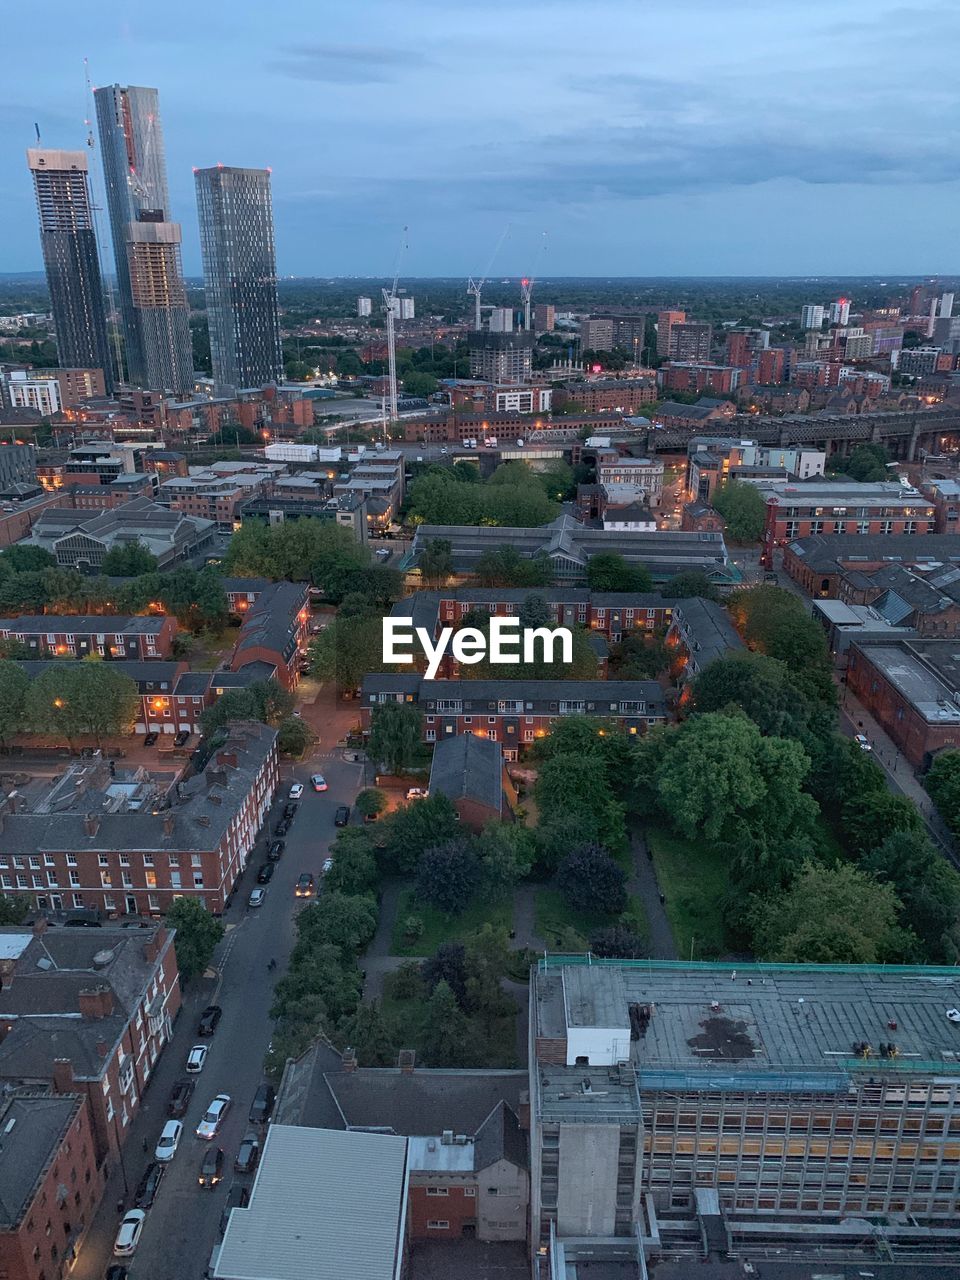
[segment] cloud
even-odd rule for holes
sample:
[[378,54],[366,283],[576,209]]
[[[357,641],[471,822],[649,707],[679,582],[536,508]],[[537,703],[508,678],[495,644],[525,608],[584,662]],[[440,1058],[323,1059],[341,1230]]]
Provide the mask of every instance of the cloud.
[[419,69],[431,64],[425,56],[417,52],[373,46],[333,44],[328,45],[309,44],[282,49],[281,56],[268,64],[272,69],[292,78],[325,83],[360,85],[386,83],[396,80],[404,69],[415,67]]

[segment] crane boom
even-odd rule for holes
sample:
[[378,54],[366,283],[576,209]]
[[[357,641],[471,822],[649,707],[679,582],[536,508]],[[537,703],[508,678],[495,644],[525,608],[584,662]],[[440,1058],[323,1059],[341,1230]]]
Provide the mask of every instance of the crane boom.
[[467,294],[475,298],[475,319],[474,328],[478,331],[482,328],[481,307],[481,296],[482,290],[489,276],[495,260],[510,229],[511,224],[507,223],[492,253],[482,276],[476,279],[472,277],[468,279]]
[[[521,299],[523,310],[523,317],[524,329],[528,331],[531,329],[531,302],[532,288],[535,281],[535,272],[528,277],[521,278]],[[547,234],[544,230],[541,237],[540,246],[534,265],[536,270],[546,247]]]

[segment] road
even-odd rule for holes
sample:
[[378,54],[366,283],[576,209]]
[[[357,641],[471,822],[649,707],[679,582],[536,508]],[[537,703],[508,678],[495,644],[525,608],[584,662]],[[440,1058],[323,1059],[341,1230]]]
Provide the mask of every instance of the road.
[[[213,959],[219,977],[191,984],[171,1040],[159,1060],[123,1154],[129,1191],[127,1208],[166,1119],[166,1104],[173,1082],[185,1078],[183,1067],[190,1046],[201,1042],[195,1033],[200,1010],[212,1000],[224,1009],[216,1034],[206,1042],[210,1051],[187,1112],[180,1148],[167,1170],[154,1205],[149,1211],[140,1245],[129,1265],[130,1280],[192,1280],[203,1276],[212,1248],[219,1240],[219,1219],[234,1175],[233,1160],[248,1126],[249,1105],[262,1078],[262,1063],[273,1031],[269,1014],[275,980],[284,972],[294,940],[294,921],[298,906],[293,890],[300,872],[312,871],[319,881],[322,862],[335,833],[334,811],[340,803],[351,803],[362,783],[362,766],[345,760],[334,743],[355,717],[354,704],[334,703],[330,696],[303,711],[306,719],[321,728],[322,740],[316,755],[296,766],[282,765],[281,792],[223,920],[228,930]],[[116,1204],[124,1189],[119,1171],[113,1176],[71,1276],[77,1280],[100,1280],[111,1261],[112,1244],[119,1221]],[[245,905],[263,859],[267,835],[279,817],[293,777],[307,785],[262,907],[251,911]],[[198,1167],[207,1145],[194,1131],[210,1101],[223,1091],[234,1101],[216,1141],[225,1151],[224,1182],[211,1192],[197,1186]],[[316,794],[308,784],[311,772],[322,772],[330,785],[328,792]],[[267,972],[269,958],[278,960],[277,972]]]

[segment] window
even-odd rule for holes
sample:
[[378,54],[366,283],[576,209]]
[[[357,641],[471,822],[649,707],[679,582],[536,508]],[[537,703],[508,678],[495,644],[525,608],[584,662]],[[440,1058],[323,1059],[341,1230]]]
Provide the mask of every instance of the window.
[[427,1220],[427,1226],[428,1230],[449,1230],[449,1220]]
[[36,856],[31,856],[29,859],[29,865],[31,869],[39,869],[41,865],[40,857]]
[[463,1196],[470,1198],[476,1197],[477,1191],[476,1187],[463,1187]]
[[73,907],[76,909],[82,909],[84,905],[82,893],[74,893],[72,896]]
[[449,1193],[448,1188],[444,1187],[440,1187],[428,1186],[426,1189],[427,1196],[447,1196]]
[[73,854],[67,854],[66,859],[67,865],[71,867],[77,867],[77,855]]
[[100,867],[109,867],[109,857],[105,854],[102,853],[98,855],[98,863]]

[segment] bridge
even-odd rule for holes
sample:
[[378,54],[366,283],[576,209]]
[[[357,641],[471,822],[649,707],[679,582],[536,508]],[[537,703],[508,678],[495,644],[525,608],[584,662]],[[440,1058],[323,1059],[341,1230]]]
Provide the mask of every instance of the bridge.
[[689,428],[650,428],[641,436],[650,452],[685,451],[692,436],[725,437],[754,440],[761,444],[780,446],[799,444],[845,454],[862,442],[883,444],[895,460],[914,461],[920,449],[939,454],[943,436],[953,436],[960,444],[960,408],[841,415],[817,415],[793,414],[782,417],[742,414]]

